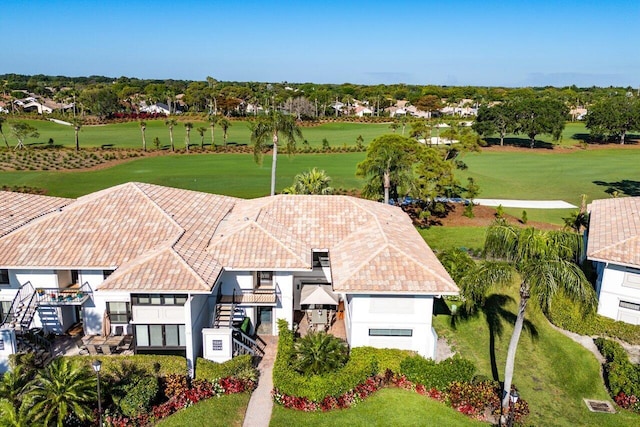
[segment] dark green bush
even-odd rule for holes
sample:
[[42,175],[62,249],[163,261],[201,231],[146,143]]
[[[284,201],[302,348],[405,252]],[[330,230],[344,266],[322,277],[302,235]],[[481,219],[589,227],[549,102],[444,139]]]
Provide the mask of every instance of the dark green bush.
[[389,370],[395,373],[401,373],[400,363],[407,358],[415,355],[415,352],[407,350],[393,349],[382,349],[370,347],[356,347],[351,350],[350,355],[350,359],[366,360],[375,359],[378,369],[377,374],[384,375],[387,370]]
[[605,379],[610,391],[611,395],[615,396],[622,392],[628,395],[640,396],[640,365],[634,365],[630,360],[624,348],[618,343],[614,341],[601,338],[596,338],[595,343],[599,350],[606,360],[604,367],[604,371]]
[[249,378],[255,379],[256,375],[255,369],[253,368],[251,355],[241,355],[223,363],[218,363],[204,359],[198,358],[196,362],[196,379],[200,379],[212,381],[216,379],[228,377]]
[[187,374],[186,361],[185,357],[177,356],[147,355],[132,355],[128,356],[113,355],[109,356],[88,357],[84,356],[70,356],[76,358],[86,364],[89,368],[94,359],[99,359],[102,363],[102,371],[106,376],[120,369],[123,364],[132,363],[138,368],[145,371],[150,374],[161,376],[165,376],[169,374]]
[[596,336],[603,336],[611,338],[616,338],[631,344],[636,345],[640,344],[640,325],[633,325],[623,322],[618,321],[593,313],[584,313],[579,305],[572,302],[567,298],[559,294],[553,299],[548,316],[550,321],[555,325],[566,330],[583,335]]
[[412,382],[424,385],[427,389],[434,388],[444,392],[449,384],[455,381],[464,382],[471,382],[475,372],[475,366],[471,361],[457,356],[452,357],[438,363],[432,360],[424,358],[420,356],[412,356],[403,360],[400,365],[400,371]]
[[123,389],[124,395],[117,404],[124,415],[129,416],[135,416],[140,413],[148,411],[154,403],[158,394],[159,388],[158,379],[153,376],[148,376],[142,378],[135,383],[127,385]]
[[293,332],[289,328],[287,322],[281,319],[278,321],[279,335],[278,351],[273,370],[273,384],[281,393],[293,396],[302,397],[318,402],[328,396],[339,396],[354,388],[365,381],[371,376],[378,372],[374,357],[363,357],[351,358],[343,368],[335,372],[322,375],[305,376],[295,371],[292,366],[293,358],[295,353]]

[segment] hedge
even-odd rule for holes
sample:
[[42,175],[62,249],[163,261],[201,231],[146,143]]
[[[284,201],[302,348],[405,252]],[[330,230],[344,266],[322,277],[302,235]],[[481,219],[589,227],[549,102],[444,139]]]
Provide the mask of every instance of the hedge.
[[235,357],[232,359],[223,363],[218,363],[201,358],[198,358],[196,362],[196,379],[201,379],[211,381],[221,378],[232,377],[245,378],[250,377],[255,380],[256,372],[252,364],[252,356],[248,354]]
[[349,360],[345,366],[337,372],[321,375],[305,376],[297,372],[292,368],[291,363],[294,356],[294,336],[285,320],[281,319],[278,321],[279,335],[278,350],[272,374],[273,378],[274,388],[283,394],[305,398],[318,403],[328,396],[337,397],[353,389],[360,384],[365,383],[369,377],[379,372],[374,358],[363,355]]
[[621,392],[625,394],[640,397],[640,365],[634,365],[630,360],[624,348],[618,343],[614,341],[601,338],[597,338],[594,342],[606,360],[604,367],[604,372],[606,381],[612,396],[616,396]]
[[403,360],[416,354],[415,352],[407,350],[393,349],[382,349],[371,347],[356,347],[351,350],[350,355],[350,359],[369,359],[374,358],[377,363],[377,374],[384,375],[388,369],[392,372],[397,373],[401,372],[400,365]]
[[160,376],[165,376],[169,374],[178,374],[185,375],[187,372],[186,359],[181,356],[143,355],[131,355],[127,356],[115,355],[107,356],[94,356],[90,357],[84,356],[70,356],[70,358],[74,358],[84,363],[89,367],[95,359],[102,361],[102,373],[107,374],[112,373],[119,368],[124,363],[128,362],[134,364],[138,368],[152,374]]
[[451,357],[438,363],[432,360],[424,358],[420,356],[413,356],[403,360],[400,365],[400,372],[404,375],[412,382],[421,384],[428,389],[434,388],[443,392],[453,382],[471,382],[475,372],[475,365],[470,361],[458,356]]
[[596,336],[602,336],[619,339],[628,343],[635,345],[640,344],[640,325],[634,325],[619,321],[614,320],[594,313],[584,313],[579,304],[574,303],[563,295],[558,294],[554,298],[549,311],[548,318],[555,325],[566,330],[583,335]]

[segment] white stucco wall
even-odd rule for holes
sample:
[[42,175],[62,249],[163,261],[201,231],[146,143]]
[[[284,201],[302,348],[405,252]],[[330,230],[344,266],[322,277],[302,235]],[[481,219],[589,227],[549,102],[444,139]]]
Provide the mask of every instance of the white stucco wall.
[[186,344],[186,353],[187,363],[191,373],[193,373],[195,368],[196,360],[202,353],[202,343],[203,337],[202,330],[208,326],[210,315],[210,308],[209,299],[210,295],[195,294],[190,295],[185,305],[185,310],[188,322],[185,326]]
[[288,323],[289,327],[291,328],[293,324],[293,283],[294,277],[292,273],[276,272],[274,276],[276,284],[276,292],[278,292],[277,306],[273,309],[272,328],[272,335],[277,335],[277,319],[285,319]]
[[37,270],[14,270],[10,271],[10,281],[13,282],[13,278],[18,284],[19,287],[30,281],[34,288],[58,288],[58,274],[53,270]]
[[637,304],[640,304],[640,269],[634,269],[612,264],[601,264],[598,269],[601,273],[598,280],[598,314],[617,320],[623,321],[634,324],[640,324],[640,312],[635,310],[626,309],[620,307],[620,301],[624,301]]
[[224,271],[219,279],[219,283],[222,287],[222,295],[232,295],[235,288],[236,294],[240,294],[242,289],[253,289],[254,276],[253,272],[245,271]]
[[[351,295],[347,297],[349,314],[346,316],[349,341],[350,347],[369,346],[380,348],[395,348],[413,350],[425,357],[434,358],[437,338],[432,328],[433,296],[385,296]],[[398,336],[369,336],[369,329],[412,329],[412,337]]]
[[9,362],[9,355],[16,353],[16,346],[15,333],[12,329],[4,328],[0,330],[0,341],[2,341],[2,345],[0,348],[0,375],[1,375],[8,371],[10,367]]

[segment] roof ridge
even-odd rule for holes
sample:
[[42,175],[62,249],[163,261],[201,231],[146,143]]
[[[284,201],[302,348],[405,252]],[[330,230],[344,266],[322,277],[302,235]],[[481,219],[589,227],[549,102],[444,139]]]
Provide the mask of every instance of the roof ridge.
[[[444,281],[449,282],[448,280],[439,273],[438,273],[428,266],[420,262],[414,257],[403,250],[398,246],[392,243],[387,244],[392,247],[399,252],[404,256],[409,259],[415,264],[419,266],[423,269],[433,274]],[[450,276],[450,278],[452,283],[456,284]],[[434,253],[433,256],[437,259]],[[434,252],[431,250],[432,254]]]
[[342,283],[346,282],[358,272],[367,264],[374,258],[383,250],[389,246],[388,242],[385,244],[380,246],[376,251],[372,252],[370,256],[366,258],[355,268],[350,269],[351,273],[347,275],[343,276],[345,278],[339,281]]
[[[389,240],[383,228],[377,215],[367,207],[361,205],[359,200],[366,200],[364,199],[359,199],[349,196],[341,196],[344,197],[351,203],[359,209],[364,211],[368,214],[373,217],[379,231],[385,243],[389,244]],[[346,235],[345,239],[348,237]],[[354,233],[350,233],[350,235]],[[376,202],[371,202],[374,203]]]
[[607,250],[614,248],[618,246],[623,245],[633,240],[638,239],[640,238],[640,234],[638,234],[618,241],[609,245],[603,247],[591,253],[593,255],[601,252]]
[[[185,232],[185,228],[175,220],[172,215],[171,215],[166,211],[148,194],[140,187],[143,183],[136,182],[132,182],[132,187],[136,190],[144,197],[162,214],[171,222],[177,227],[181,230],[181,237]],[[179,239],[179,238],[171,245],[172,247]],[[163,187],[166,188],[172,189],[174,188],[168,187]]]
[[[308,264],[307,260],[301,258],[278,238],[272,234],[256,221],[253,221],[256,226],[264,233],[275,241],[288,252],[298,259],[304,264]],[[308,242],[302,241],[306,246],[310,246]]]

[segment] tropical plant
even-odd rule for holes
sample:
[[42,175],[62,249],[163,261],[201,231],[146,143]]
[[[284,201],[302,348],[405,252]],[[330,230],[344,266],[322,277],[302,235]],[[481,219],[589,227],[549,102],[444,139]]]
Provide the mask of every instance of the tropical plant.
[[[500,261],[484,264],[484,271],[475,276],[475,285],[485,287],[494,283],[506,285],[518,278],[520,282],[520,299],[514,328],[508,349],[505,368],[503,390],[511,390],[517,346],[523,328],[525,311],[530,298],[547,314],[551,303],[558,290],[563,290],[566,295],[582,303],[586,310],[592,310],[596,303],[595,292],[577,263],[582,251],[582,239],[578,234],[559,231],[543,231],[532,228],[519,229],[500,221],[488,228],[485,244],[485,254],[489,259]],[[508,391],[503,398],[503,408],[508,404]]]
[[78,151],[80,150],[79,141],[79,132],[83,124],[83,119],[79,117],[75,117],[70,120],[70,122],[74,129],[75,150]]
[[208,117],[210,129],[211,129],[211,149],[215,148],[215,140],[214,129],[220,118],[221,117],[215,114],[210,114]]
[[81,420],[91,420],[93,416],[92,406],[96,401],[96,378],[86,365],[77,360],[72,360],[65,357],[56,358],[45,368],[37,374],[30,388],[29,395],[33,406],[33,410],[37,415],[37,420],[41,420],[48,426],[53,424],[62,427],[66,418],[71,415]]
[[399,135],[387,134],[374,139],[368,147],[365,160],[357,164],[356,176],[366,177],[367,181],[363,189],[363,196],[370,198],[379,198],[383,195],[385,204],[389,204],[390,192],[396,199],[398,195],[398,187],[403,187],[407,191],[411,185],[413,168],[416,156],[416,142],[410,139]]
[[2,126],[5,121],[6,120],[4,116],[0,115],[0,133],[2,136],[4,140],[6,147],[9,148],[9,144],[3,130]]
[[0,380],[0,399],[4,399],[11,403],[15,408],[19,408],[25,394],[28,390],[28,385],[33,375],[33,374],[29,369],[22,365],[16,365],[9,371],[4,374]]
[[295,121],[294,117],[285,115],[275,110],[262,117],[251,126],[251,140],[254,146],[254,160],[260,165],[262,161],[263,152],[266,147],[269,137],[273,143],[273,152],[271,178],[271,195],[275,195],[276,174],[278,146],[281,134],[286,139],[287,143],[286,147],[289,154],[292,154],[295,150],[296,138],[303,139],[302,133]]
[[173,127],[177,125],[177,121],[174,119],[169,119],[165,121],[165,125],[168,126],[170,139],[171,151],[175,151],[175,148],[173,136]]
[[204,147],[204,134],[206,133],[207,129],[204,127],[199,127],[196,129],[200,136],[201,140],[201,149],[205,148]]
[[348,348],[345,342],[334,336],[323,332],[310,332],[295,343],[295,358],[293,363],[296,370],[305,375],[319,375],[337,370],[344,366],[348,359]]
[[288,194],[303,194],[326,195],[332,194],[334,190],[330,185],[331,179],[324,170],[318,170],[317,168],[313,168],[307,171],[297,174],[294,178],[292,186],[288,187],[283,190],[283,193]]
[[0,427],[35,427],[41,425],[34,420],[35,415],[31,406],[26,402],[16,407],[8,399],[0,399]]
[[142,135],[142,139],[143,151],[146,151],[146,122],[142,121],[139,124],[141,131]]
[[231,127],[231,123],[227,118],[223,117],[218,121],[218,125],[222,128],[223,132],[223,136],[224,146],[228,145],[227,144],[228,129]]
[[18,141],[15,148],[16,149],[20,148],[25,149],[24,141],[27,137],[31,137],[36,138],[40,136],[36,128],[25,122],[16,122],[11,125],[11,131]]
[[184,125],[186,133],[185,142],[186,151],[189,152],[190,140],[190,132],[193,127],[193,124],[190,122],[185,122]]

